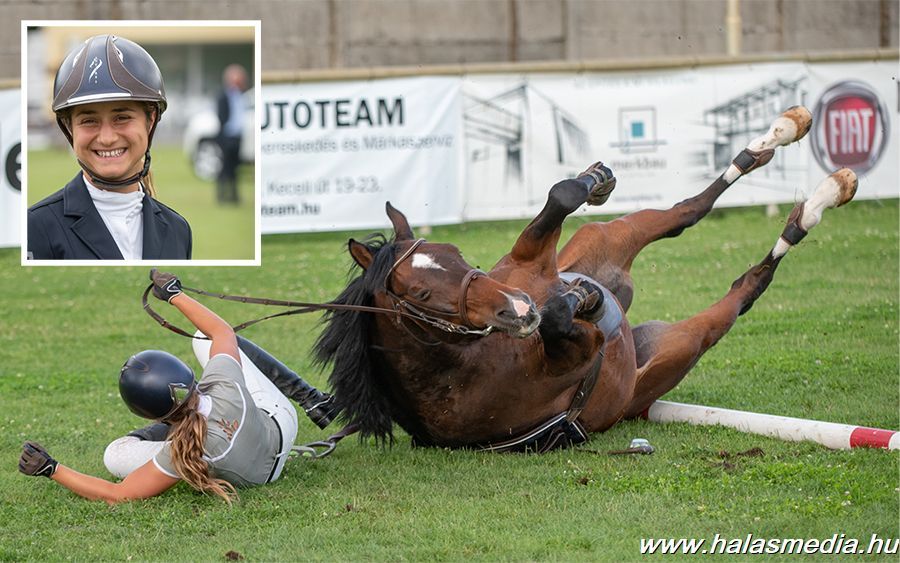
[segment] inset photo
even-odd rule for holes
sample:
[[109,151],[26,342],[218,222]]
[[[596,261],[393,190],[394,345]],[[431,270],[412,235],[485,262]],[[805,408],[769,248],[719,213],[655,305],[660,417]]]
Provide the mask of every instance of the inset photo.
[[260,85],[260,27],[258,21],[22,21],[22,144],[22,265],[260,265],[259,132],[256,115]]

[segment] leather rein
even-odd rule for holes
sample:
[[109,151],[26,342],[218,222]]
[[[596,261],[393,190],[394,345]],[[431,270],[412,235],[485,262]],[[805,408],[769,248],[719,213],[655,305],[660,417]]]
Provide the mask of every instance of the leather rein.
[[[253,319],[232,327],[235,333],[260,322],[274,318],[321,311],[354,311],[395,316],[400,322],[404,318],[433,327],[451,334],[485,336],[491,333],[494,327],[490,326],[480,329],[472,327],[467,315],[466,300],[469,286],[474,279],[487,274],[477,269],[469,270],[462,280],[458,302],[458,311],[449,313],[429,308],[421,304],[414,304],[390,290],[389,285],[390,278],[398,266],[412,255],[426,239],[417,239],[404,254],[394,262],[385,277],[384,290],[393,303],[393,309],[372,306],[331,303],[313,303],[210,292],[196,288],[181,286],[184,291],[228,301],[269,306],[293,307],[293,309]],[[145,312],[164,328],[187,338],[208,339],[204,336],[196,336],[172,324],[152,308],[149,301],[149,295],[153,288],[152,283],[142,293],[142,305]],[[434,315],[458,316],[463,324],[457,324]]]

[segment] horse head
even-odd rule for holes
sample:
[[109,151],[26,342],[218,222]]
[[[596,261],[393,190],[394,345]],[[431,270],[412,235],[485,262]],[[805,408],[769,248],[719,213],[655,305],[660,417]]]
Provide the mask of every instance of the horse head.
[[[519,289],[500,283],[467,263],[456,246],[449,244],[430,243],[422,239],[416,239],[404,215],[387,203],[386,210],[394,229],[394,260],[385,275],[379,298],[392,308],[409,313],[423,323],[450,332],[483,334],[495,330],[522,338],[529,336],[536,330],[540,322],[540,315],[530,296]],[[356,263],[365,270],[369,270],[374,260],[370,246],[350,239],[349,250]]]

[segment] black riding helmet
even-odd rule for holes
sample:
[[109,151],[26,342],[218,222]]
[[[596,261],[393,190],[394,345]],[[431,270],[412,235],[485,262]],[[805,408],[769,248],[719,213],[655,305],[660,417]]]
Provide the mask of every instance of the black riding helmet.
[[141,417],[156,420],[166,420],[176,413],[187,401],[197,388],[193,372],[190,367],[174,355],[158,350],[145,350],[129,358],[122,367],[119,380],[119,388],[121,397],[131,411]]
[[70,52],[63,61],[55,76],[52,109],[56,114],[58,125],[71,145],[73,141],[71,132],[62,118],[61,111],[80,105],[101,102],[123,100],[143,101],[155,104],[157,109],[154,121],[149,132],[147,149],[142,170],[133,176],[123,180],[116,180],[100,177],[79,160],[79,164],[89,175],[92,181],[103,186],[116,188],[131,184],[148,176],[150,165],[150,147],[156,127],[167,106],[167,101],[161,73],[154,59],[141,47],[132,41],[112,35],[98,35],[89,38]]

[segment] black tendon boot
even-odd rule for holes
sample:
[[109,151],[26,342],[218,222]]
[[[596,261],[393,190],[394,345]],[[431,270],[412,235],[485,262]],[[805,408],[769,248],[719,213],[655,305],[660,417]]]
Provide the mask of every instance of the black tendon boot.
[[322,429],[326,428],[332,421],[336,414],[332,395],[322,392],[308,384],[305,380],[266,351],[242,336],[237,336],[239,348],[284,395],[298,403],[312,422]]

